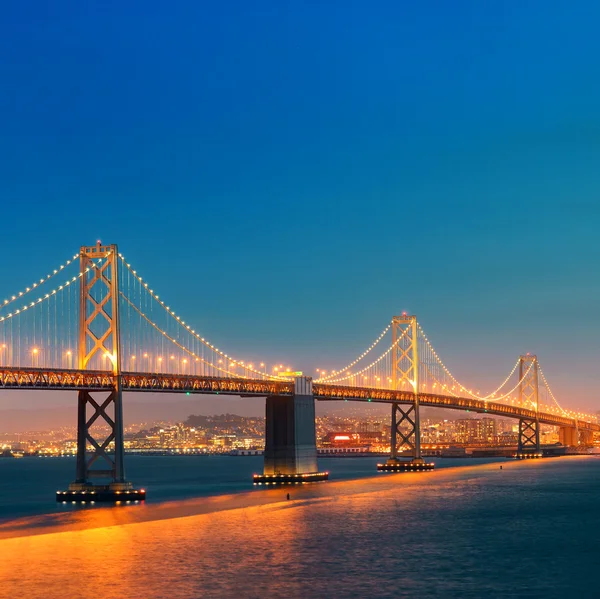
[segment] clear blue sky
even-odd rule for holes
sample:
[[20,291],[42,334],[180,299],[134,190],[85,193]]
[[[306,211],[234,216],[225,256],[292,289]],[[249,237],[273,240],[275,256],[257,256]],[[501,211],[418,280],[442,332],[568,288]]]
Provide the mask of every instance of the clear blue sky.
[[460,377],[486,389],[504,376],[520,352],[536,351],[563,404],[598,409],[600,202],[600,4],[596,2],[315,2],[156,2],[9,2],[0,9],[0,199],[2,214],[0,295],[14,292],[96,238],[115,244],[186,321],[233,355],[286,362],[305,370],[343,365],[370,342],[396,312],[415,312],[447,364]]

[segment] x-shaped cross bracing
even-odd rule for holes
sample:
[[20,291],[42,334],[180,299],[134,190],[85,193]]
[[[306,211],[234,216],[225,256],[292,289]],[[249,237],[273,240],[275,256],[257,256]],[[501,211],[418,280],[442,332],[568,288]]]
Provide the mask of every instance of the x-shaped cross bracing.
[[539,451],[539,438],[538,431],[539,423],[535,420],[522,420],[519,421],[519,450],[532,448]]
[[[415,406],[411,405],[404,411],[397,403],[393,407],[393,417],[392,426],[394,427],[396,435],[396,451],[400,448],[406,446],[413,450],[416,448],[415,439],[416,423],[413,415],[415,412]],[[409,430],[405,434],[401,427],[404,422],[407,422],[409,426]],[[400,419],[396,418],[398,413],[401,415]],[[399,436],[400,441],[397,440]]]
[[[89,352],[86,351],[83,360],[84,368],[98,351],[105,355],[114,353],[107,346],[107,342],[112,334],[113,348],[116,348],[117,341],[116,336],[116,326],[115,319],[106,311],[106,306],[110,304],[114,315],[117,300],[114,295],[111,282],[105,273],[113,265],[112,278],[115,274],[113,262],[110,257],[100,266],[95,266],[91,260],[87,261],[92,267],[93,275],[88,282],[84,276],[82,281],[83,291],[83,304],[81,308],[87,313],[88,301],[93,308],[84,321],[85,336],[83,341],[86,347],[88,338],[92,340],[92,346]],[[92,331],[92,325],[100,315],[108,322],[108,327],[104,333],[98,336]],[[92,291],[98,283],[103,283],[109,292],[99,301],[92,297]]]

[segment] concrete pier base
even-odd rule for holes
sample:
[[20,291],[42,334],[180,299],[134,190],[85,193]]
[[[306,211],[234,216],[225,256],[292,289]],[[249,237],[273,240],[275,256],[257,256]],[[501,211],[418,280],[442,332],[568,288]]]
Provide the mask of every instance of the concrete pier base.
[[382,472],[412,472],[429,471],[434,470],[436,464],[426,462],[421,458],[406,459],[404,460],[391,457],[383,464],[377,464],[377,471]]
[[56,501],[64,503],[88,503],[103,502],[108,503],[137,502],[144,501],[146,497],[146,493],[145,489],[134,489],[131,483],[114,483],[106,485],[95,485],[87,483],[70,483],[68,491],[57,491],[56,496]]
[[520,451],[522,452],[517,452],[513,457],[520,460],[537,459],[544,457],[542,452],[540,451],[530,452],[526,452]]
[[253,481],[255,485],[276,485],[299,484],[303,484],[328,480],[328,472],[316,472],[314,473],[292,474],[255,474],[253,477]]

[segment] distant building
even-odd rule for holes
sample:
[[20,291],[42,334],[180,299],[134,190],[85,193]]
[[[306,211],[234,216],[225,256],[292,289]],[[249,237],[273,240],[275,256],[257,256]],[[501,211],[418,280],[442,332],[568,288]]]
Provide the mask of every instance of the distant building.
[[359,433],[343,432],[328,432],[324,437],[322,441],[322,447],[335,447],[354,446],[359,443],[360,437]]
[[325,436],[320,444],[319,448],[323,453],[350,452],[357,452],[369,451],[371,444],[370,438],[377,437],[380,433],[375,432],[371,433],[334,432],[333,432],[329,432]]
[[455,421],[455,433],[456,441],[460,443],[492,443],[497,439],[496,420],[488,417],[480,419],[459,419]]
[[217,447],[232,447],[237,435],[232,434],[222,434],[213,436],[212,441],[213,445]]
[[383,426],[381,422],[376,422],[364,421],[359,423],[358,428],[358,433],[376,433],[380,435],[383,430]]

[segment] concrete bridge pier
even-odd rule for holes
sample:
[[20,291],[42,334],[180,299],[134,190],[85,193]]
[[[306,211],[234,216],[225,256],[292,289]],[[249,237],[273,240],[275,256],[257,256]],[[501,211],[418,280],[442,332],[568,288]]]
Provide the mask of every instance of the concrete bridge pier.
[[593,431],[589,430],[581,430],[577,427],[573,426],[574,427],[559,427],[559,439],[560,443],[566,446],[575,447],[582,445],[590,446],[593,445]]
[[266,400],[266,421],[264,463],[264,474],[254,474],[254,484],[299,484],[327,480],[328,472],[318,472],[315,421],[315,401],[312,389],[312,379],[308,377],[297,377],[294,384],[294,396],[268,396]]
[[518,459],[523,459],[542,458],[542,453],[540,443],[540,433],[539,421],[536,419],[520,419],[519,424],[518,451],[515,457]]
[[576,427],[565,427],[559,427],[559,441],[562,445],[572,447],[579,445],[579,436],[578,431]]

